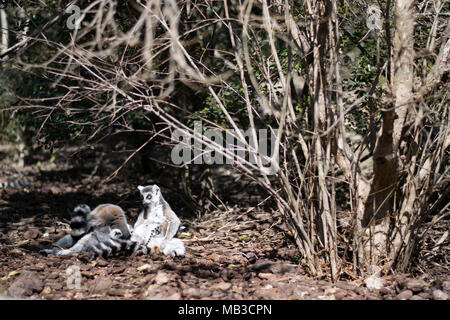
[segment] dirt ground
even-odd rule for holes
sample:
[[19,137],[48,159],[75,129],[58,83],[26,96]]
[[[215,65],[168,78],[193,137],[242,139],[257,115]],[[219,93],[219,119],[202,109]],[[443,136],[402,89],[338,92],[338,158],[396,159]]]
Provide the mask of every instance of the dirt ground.
[[[325,278],[321,280],[308,277],[297,251],[285,233],[281,218],[277,213],[241,205],[238,200],[232,198],[200,217],[184,213],[182,197],[169,185],[160,183],[159,175],[154,174],[120,177],[105,183],[103,172],[93,167],[86,168],[82,163],[88,159],[82,157],[77,161],[60,161],[48,160],[37,169],[33,167],[24,167],[21,173],[33,179],[29,186],[0,190],[0,295],[4,298],[13,297],[37,299],[267,299],[379,300],[383,299],[416,300],[433,299],[448,300],[450,292],[450,277],[446,268],[434,269],[432,265],[427,269],[412,275],[393,275],[381,277],[380,287],[375,289],[362,279],[344,275],[343,280],[333,283]],[[165,197],[179,215],[185,228],[179,234],[186,246],[186,258],[175,258],[159,255],[131,255],[123,253],[107,259],[99,258],[91,262],[86,255],[60,257],[39,255],[38,250],[51,247],[56,240],[69,231],[69,212],[78,203],[87,203],[92,207],[101,203],[114,203],[120,205],[126,212],[129,222],[134,223],[137,217],[141,200],[136,185],[158,183]],[[11,168],[3,161],[0,174],[11,176]],[[247,187],[234,193],[244,195],[251,198],[252,191]],[[79,284],[73,280],[78,271],[81,275]]]

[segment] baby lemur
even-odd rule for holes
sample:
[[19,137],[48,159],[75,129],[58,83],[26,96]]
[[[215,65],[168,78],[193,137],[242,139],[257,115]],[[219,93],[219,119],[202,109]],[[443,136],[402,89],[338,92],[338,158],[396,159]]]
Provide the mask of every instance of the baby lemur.
[[97,256],[109,256],[112,252],[121,250],[123,246],[130,247],[131,243],[129,239],[131,234],[131,227],[128,225],[124,211],[118,205],[108,204],[104,204],[97,206],[92,212],[88,205],[82,204],[75,207],[71,217],[70,225],[71,227],[71,233],[63,237],[57,241],[54,248],[40,251],[43,254],[48,254],[63,255],[85,251],[92,253],[91,259]]
[[170,207],[163,197],[159,188],[157,185],[150,185],[146,186],[137,186],[143,198],[143,208],[134,226],[131,241],[135,243],[135,250],[141,249],[145,254],[149,248],[152,252],[161,251],[166,255],[179,256],[184,256],[185,252],[185,248],[183,243],[180,239],[174,238],[180,226],[180,220]]

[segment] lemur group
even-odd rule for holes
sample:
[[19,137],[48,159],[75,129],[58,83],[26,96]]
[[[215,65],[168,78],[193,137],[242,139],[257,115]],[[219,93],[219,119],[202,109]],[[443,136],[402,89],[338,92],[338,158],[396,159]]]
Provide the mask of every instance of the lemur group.
[[70,222],[71,232],[58,240],[53,248],[41,250],[41,254],[65,255],[83,252],[88,252],[91,260],[99,256],[107,257],[120,251],[135,252],[140,250],[146,254],[150,253],[161,253],[175,257],[185,255],[185,248],[183,243],[179,238],[174,238],[180,226],[180,220],[162,196],[160,189],[156,184],[146,186],[137,186],[143,199],[143,207],[134,226],[129,225],[124,212],[119,206],[112,204],[101,204],[93,210],[86,204],[77,205],[72,213]]

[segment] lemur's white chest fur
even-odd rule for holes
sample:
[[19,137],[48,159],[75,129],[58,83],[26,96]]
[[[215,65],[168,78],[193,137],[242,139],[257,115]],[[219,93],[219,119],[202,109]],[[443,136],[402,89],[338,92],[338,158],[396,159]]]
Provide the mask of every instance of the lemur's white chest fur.
[[167,221],[167,217],[165,217],[162,204],[151,206],[146,206],[141,214],[141,220],[136,223],[132,236],[132,240],[138,243],[142,246],[147,246],[153,238],[161,237],[165,237],[165,228],[161,228],[161,225]]
[[150,223],[146,222],[139,225],[139,226],[135,228],[132,235],[131,240],[137,243],[141,246],[148,246],[148,245],[152,239],[153,238],[157,237],[161,237],[161,228],[160,228],[158,223]]
[[144,219],[150,223],[159,223],[159,224],[163,223],[167,221],[167,217],[165,217],[162,204],[160,204],[151,208],[145,209],[150,211],[151,212],[147,212],[147,217],[148,218]]

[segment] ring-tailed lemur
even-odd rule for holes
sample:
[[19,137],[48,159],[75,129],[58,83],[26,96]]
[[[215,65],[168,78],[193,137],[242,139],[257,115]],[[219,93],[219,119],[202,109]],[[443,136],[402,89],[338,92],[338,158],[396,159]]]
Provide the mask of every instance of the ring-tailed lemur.
[[85,251],[92,253],[92,259],[96,256],[108,256],[114,251],[121,250],[125,244],[128,250],[132,244],[129,239],[132,231],[131,225],[128,225],[124,211],[118,206],[110,204],[104,204],[97,206],[92,212],[88,205],[83,204],[76,206],[71,216],[70,227],[71,225],[71,233],[66,235],[57,241],[54,248],[50,249],[41,250],[40,254],[48,254],[63,255]]
[[178,256],[185,256],[185,248],[183,243],[180,239],[174,238],[180,226],[180,220],[170,207],[163,197],[159,188],[157,185],[150,185],[146,186],[137,186],[143,198],[143,208],[134,226],[133,232],[130,240],[135,243],[135,250],[142,249],[144,253],[147,253],[149,248],[153,252],[162,252],[167,255]]
[[7,188],[14,188],[23,186],[27,186],[31,184],[31,180],[27,178],[20,178],[22,179],[11,180],[9,181],[5,180],[1,182],[0,183],[0,189]]

